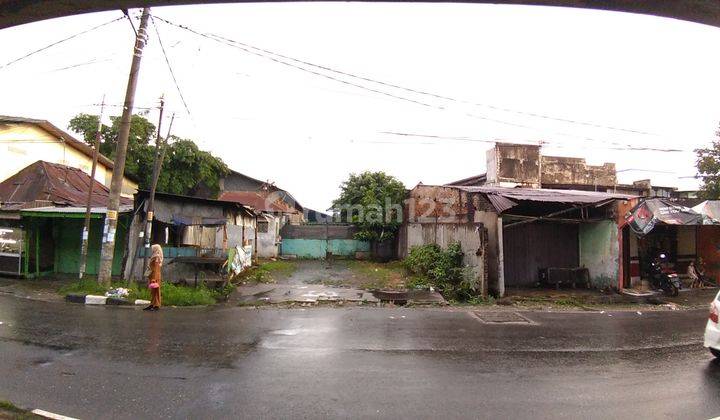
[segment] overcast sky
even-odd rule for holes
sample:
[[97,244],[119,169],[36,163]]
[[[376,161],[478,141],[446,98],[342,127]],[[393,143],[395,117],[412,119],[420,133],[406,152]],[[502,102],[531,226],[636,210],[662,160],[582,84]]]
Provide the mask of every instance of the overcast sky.
[[[153,26],[142,65],[136,107],[153,107],[164,92],[169,110],[179,114],[173,131],[221,157],[231,168],[287,189],[305,206],[326,210],[350,171],[383,170],[401,179],[406,185],[442,183],[485,172],[485,151],[494,140],[543,143],[543,153],[587,158],[590,163],[617,162],[621,183],[649,177],[656,184],[696,189],[694,164],[692,149],[711,143],[720,117],[720,28],[649,16],[560,8],[458,4],[293,3],[289,4],[246,4],[153,8],[155,16],[290,57],[359,76],[453,99],[411,92],[280,59],[361,87],[355,86],[285,65],[157,21],[157,27],[191,114],[185,110],[164,60]],[[47,119],[64,129],[76,113],[96,113],[103,93],[110,104],[122,104],[134,35],[128,22],[121,20],[0,69],[0,114]],[[118,11],[44,21],[0,31],[0,65],[50,43],[123,15]],[[644,147],[684,150],[680,153],[627,150]],[[387,133],[408,133],[420,136],[403,136]],[[119,116],[119,107],[109,110]]]

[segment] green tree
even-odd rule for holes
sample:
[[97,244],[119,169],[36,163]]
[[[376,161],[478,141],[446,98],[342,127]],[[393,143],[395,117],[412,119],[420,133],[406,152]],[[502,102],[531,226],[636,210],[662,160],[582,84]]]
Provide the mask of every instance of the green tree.
[[397,232],[402,222],[402,205],[407,193],[405,186],[399,180],[382,172],[373,172],[367,171],[360,174],[350,174],[349,178],[341,184],[341,195],[333,203],[333,208],[342,220],[356,225],[359,229],[356,238],[361,240],[381,242],[393,238]]
[[697,157],[696,163],[698,174],[703,180],[699,195],[705,199],[720,199],[720,129],[716,134],[717,139],[712,142],[712,147],[695,150]]
[[[158,180],[157,191],[191,196],[201,190],[215,197],[219,191],[219,180],[230,171],[222,160],[205,151],[200,150],[192,140],[171,136],[167,148],[162,170]],[[150,189],[155,150],[156,127],[143,115],[132,115],[128,144],[125,173],[138,180],[141,189]],[[87,114],[78,114],[70,120],[68,128],[83,135],[83,140],[89,144],[94,142],[99,116]],[[110,117],[111,125],[102,124],[100,153],[114,160],[120,121],[120,117]]]

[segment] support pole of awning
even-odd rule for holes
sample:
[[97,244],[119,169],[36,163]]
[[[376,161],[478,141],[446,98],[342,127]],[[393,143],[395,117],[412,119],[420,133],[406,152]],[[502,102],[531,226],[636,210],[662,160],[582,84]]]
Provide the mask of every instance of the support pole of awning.
[[581,210],[585,208],[592,207],[601,207],[610,203],[617,200],[613,198],[599,203],[593,203],[578,207],[573,207],[554,212],[541,216],[531,217],[530,219],[512,223],[511,223],[503,227],[506,229],[512,227],[530,223],[537,221],[544,220],[553,220],[552,217],[557,216],[571,212],[577,210]]

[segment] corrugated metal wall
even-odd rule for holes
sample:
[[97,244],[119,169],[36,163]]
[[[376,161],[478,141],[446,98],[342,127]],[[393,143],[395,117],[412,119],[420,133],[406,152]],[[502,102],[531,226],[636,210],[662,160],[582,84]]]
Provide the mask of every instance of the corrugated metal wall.
[[534,285],[538,280],[538,272],[539,268],[555,267],[566,268],[579,266],[579,254],[578,225],[536,222],[503,229],[504,265],[505,286],[513,287]]

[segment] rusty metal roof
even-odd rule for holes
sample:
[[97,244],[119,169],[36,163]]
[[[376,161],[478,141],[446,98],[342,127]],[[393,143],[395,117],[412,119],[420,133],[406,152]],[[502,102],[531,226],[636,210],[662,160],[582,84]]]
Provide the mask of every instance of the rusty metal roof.
[[613,193],[573,190],[540,189],[520,188],[514,188],[494,186],[447,186],[472,193],[480,193],[485,194],[488,199],[499,213],[516,206],[518,201],[544,202],[548,203],[579,204],[579,205],[600,203],[610,200],[626,200],[636,197],[631,195]]
[[259,211],[278,213],[296,213],[299,211],[284,202],[280,196],[277,196],[276,192],[272,193],[249,191],[224,191],[217,200],[238,203],[252,208]]
[[484,173],[477,175],[473,176],[462,179],[445,184],[443,185],[450,186],[477,186],[485,184],[488,176]]
[[[42,201],[52,206],[65,207],[86,206],[91,182],[94,183],[91,206],[96,207],[103,207],[107,206],[110,191],[102,184],[95,180],[91,180],[90,176],[78,168],[42,161],[37,161],[4,181],[0,185],[0,203],[16,208],[30,206],[35,202]],[[132,205],[132,200],[121,196],[120,205]]]

